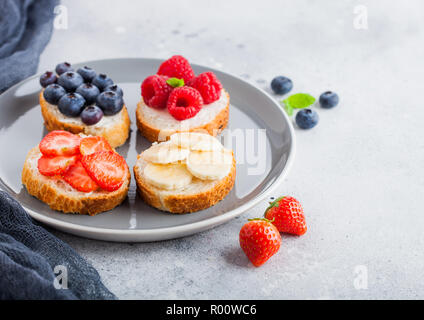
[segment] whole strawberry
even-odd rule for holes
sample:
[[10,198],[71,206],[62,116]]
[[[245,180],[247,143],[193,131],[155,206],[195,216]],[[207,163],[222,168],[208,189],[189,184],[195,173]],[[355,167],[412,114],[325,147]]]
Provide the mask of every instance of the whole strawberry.
[[249,222],[247,223],[241,228],[239,236],[240,245],[242,249],[254,266],[259,267],[278,251],[281,245],[281,237],[279,232],[275,226],[271,222],[266,219],[249,219]]
[[292,234],[297,235],[303,235],[307,230],[306,223],[302,206],[295,198],[288,196],[283,196],[270,203],[270,205],[265,212],[265,219],[273,220],[273,224],[277,227],[280,232]]

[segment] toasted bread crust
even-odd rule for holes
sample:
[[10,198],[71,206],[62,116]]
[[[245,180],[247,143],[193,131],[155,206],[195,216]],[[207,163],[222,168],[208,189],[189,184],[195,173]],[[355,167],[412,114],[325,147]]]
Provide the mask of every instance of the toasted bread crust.
[[205,192],[187,195],[168,195],[161,199],[154,187],[145,182],[139,172],[139,168],[134,165],[134,175],[136,182],[138,191],[143,200],[151,206],[163,211],[166,211],[177,214],[190,213],[206,209],[214,205],[223,199],[230,192],[234,185],[236,173],[236,163],[233,157],[233,165],[229,174],[211,188]]
[[[228,103],[226,107],[218,113],[214,119],[208,123],[202,126],[192,128],[188,131],[199,131],[203,132],[207,131],[208,134],[215,136],[224,130],[227,126],[229,118],[229,108],[230,102],[229,95],[226,91],[228,98]],[[141,108],[141,102],[138,102],[136,110],[136,123],[139,130],[142,135],[151,142],[159,142],[159,135],[162,129],[155,128],[145,121],[140,110]],[[172,133],[181,132],[177,130],[173,132],[166,136],[167,140]],[[161,136],[161,140],[162,138],[166,138]]]
[[110,210],[121,204],[127,195],[130,183],[131,176],[129,171],[126,179],[120,189],[112,192],[95,192],[82,196],[69,194],[41,180],[39,174],[38,176],[29,163],[30,158],[39,153],[38,147],[35,147],[29,152],[24,165],[22,173],[22,182],[25,186],[29,194],[37,198],[50,206],[51,209],[68,213],[88,214],[92,216],[102,212]]
[[[42,90],[39,96],[39,101],[41,108],[42,115],[44,119],[44,124],[48,131],[59,130],[65,130],[70,132],[76,134],[82,133],[88,135],[93,135],[93,132],[88,130],[89,126],[74,124],[76,123],[66,123],[61,121],[50,111],[48,107],[48,102],[44,98]],[[123,121],[118,122],[109,128],[105,128],[95,135],[100,135],[107,139],[110,145],[115,148],[125,143],[125,142],[129,136],[130,124],[130,120],[126,106],[124,105],[122,112],[123,112]]]

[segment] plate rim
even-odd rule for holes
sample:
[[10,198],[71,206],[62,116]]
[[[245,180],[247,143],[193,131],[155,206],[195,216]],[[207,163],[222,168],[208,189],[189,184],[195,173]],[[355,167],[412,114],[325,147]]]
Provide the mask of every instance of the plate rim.
[[[252,89],[258,91],[268,98],[285,119],[287,123],[291,137],[291,144],[286,164],[278,177],[267,188],[258,195],[244,204],[234,209],[208,219],[181,225],[169,227],[148,229],[116,229],[97,227],[85,226],[74,223],[58,220],[35,211],[20,203],[30,216],[36,220],[59,230],[63,230],[69,233],[81,235],[82,232],[90,234],[82,236],[89,238],[93,234],[104,238],[92,237],[96,239],[104,240],[105,236],[136,236],[141,238],[136,239],[132,238],[132,241],[143,241],[142,236],[166,239],[171,239],[185,236],[187,232],[197,233],[224,223],[240,215],[257,204],[262,201],[278,187],[287,175],[290,170],[295,158],[296,150],[296,138],[292,122],[288,116],[273,97],[263,89],[258,87],[236,75],[220,70],[199,64],[193,63],[191,65],[199,67],[206,68],[214,72],[222,73],[231,78],[234,78],[242,82]],[[136,61],[143,60],[155,60],[159,63],[164,61],[164,59],[147,57],[140,58],[130,57],[124,57],[120,58],[98,59],[74,63],[75,65],[88,64],[94,62],[116,62],[120,60],[132,60]],[[2,93],[1,95],[20,86],[25,82],[40,77],[42,73],[38,73],[20,81]],[[166,238],[162,237],[163,235],[171,237]],[[0,188],[9,194],[4,188]],[[107,241],[115,241],[112,238]],[[120,242],[120,239],[115,240]]]

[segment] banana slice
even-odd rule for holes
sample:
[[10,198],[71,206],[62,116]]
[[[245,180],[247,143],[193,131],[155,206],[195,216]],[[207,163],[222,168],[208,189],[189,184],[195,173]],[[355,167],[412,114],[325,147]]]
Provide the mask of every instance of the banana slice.
[[203,152],[197,151],[191,151],[186,161],[187,168],[193,176],[203,180],[214,180],[221,179],[227,175],[228,175],[232,167],[233,159],[232,151],[225,149],[219,151],[210,152],[210,151]]
[[166,164],[175,162],[185,160],[190,152],[189,149],[182,148],[176,145],[169,142],[162,142],[164,143],[155,144],[153,145],[142,153],[142,158],[148,162],[160,164]]
[[146,181],[154,186],[163,189],[170,190],[182,188],[190,184],[192,179],[192,176],[184,164],[158,164],[148,163],[144,169],[144,176]]
[[218,151],[223,149],[223,147],[219,140],[212,136],[208,134],[201,133],[195,132],[182,132],[171,135],[170,140],[174,145],[177,145],[183,148],[188,148],[195,151],[214,151],[214,150]]

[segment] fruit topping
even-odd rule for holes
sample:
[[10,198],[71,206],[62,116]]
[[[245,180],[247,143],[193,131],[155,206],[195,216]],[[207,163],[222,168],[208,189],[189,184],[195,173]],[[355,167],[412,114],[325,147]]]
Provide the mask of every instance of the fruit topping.
[[103,189],[109,191],[115,191],[121,187],[128,172],[128,167],[123,157],[112,151],[102,151],[94,153],[82,157],[81,161],[89,176]]
[[239,234],[239,241],[242,249],[254,266],[258,267],[263,264],[280,249],[281,243],[281,236],[276,227],[271,222],[266,219],[249,219],[249,222],[242,227]]
[[163,142],[165,143],[161,143],[153,145],[148,149],[144,151],[142,155],[144,160],[155,163],[161,164],[165,164],[185,160],[190,153],[189,149],[181,148],[174,144],[167,142]]
[[214,180],[221,179],[229,174],[232,167],[233,157],[232,152],[225,150],[220,151],[191,151],[187,158],[186,162],[188,171],[194,176],[200,179],[205,180]]
[[56,73],[59,75],[60,75],[64,73],[69,71],[73,71],[73,68],[72,68],[70,63],[66,62],[63,62],[63,63],[58,64],[55,69]]
[[51,84],[46,87],[46,88],[43,93],[43,96],[46,101],[51,104],[57,105],[60,98],[66,94],[66,90],[64,88],[57,84]]
[[84,81],[82,77],[77,73],[72,71],[68,71],[62,74],[61,74],[57,82],[60,85],[68,92],[74,92]]
[[77,73],[81,75],[85,82],[90,82],[95,78],[97,74],[96,73],[92,68],[85,66],[83,67],[78,69],[77,72]]
[[65,172],[68,167],[76,162],[78,158],[76,155],[72,156],[59,156],[49,157],[44,155],[39,158],[38,163],[38,169],[41,174],[47,176],[52,176],[59,175]]
[[201,94],[196,89],[189,87],[178,87],[173,90],[169,96],[168,100],[167,105],[168,110],[173,117],[178,120],[183,120],[191,118],[195,116],[201,109],[203,104],[203,100]]
[[223,149],[221,142],[216,138],[206,133],[194,132],[179,132],[181,133],[176,133],[170,136],[170,142],[183,148],[187,148],[191,150],[198,151],[218,151]]
[[188,83],[195,75],[187,59],[179,55],[175,55],[161,64],[157,72],[157,74],[180,79],[184,79],[185,83]]
[[92,80],[92,84],[96,86],[102,91],[108,86],[113,84],[113,80],[110,78],[105,74],[99,74]]
[[80,115],[83,109],[86,102],[84,98],[78,93],[68,93],[63,96],[60,99],[58,103],[58,107],[60,112],[65,115],[69,117],[76,117]]
[[108,115],[113,115],[121,111],[124,105],[123,98],[116,93],[112,91],[105,91],[98,95],[97,100],[96,98],[97,104],[102,110],[105,115],[110,116]]
[[322,108],[330,109],[338,105],[339,101],[339,97],[336,93],[329,91],[322,93],[319,99],[320,104]]
[[52,72],[48,71],[41,75],[39,81],[41,86],[45,88],[49,85],[57,82],[57,76]]
[[73,165],[69,166],[65,173],[63,175],[63,179],[70,185],[77,190],[83,192],[89,192],[96,191],[99,187],[93,179],[88,175],[86,170],[83,166],[81,161],[77,160]]
[[270,205],[265,212],[265,218],[274,222],[272,222],[277,228],[280,232],[292,234],[297,235],[303,235],[307,230],[306,223],[302,206],[295,198],[287,196],[283,196],[270,203]]
[[89,137],[83,138],[80,143],[80,152],[83,156],[86,155],[101,151],[113,151],[113,149],[105,138],[101,136],[91,136]]
[[271,87],[274,92],[274,93],[282,95],[287,93],[291,91],[293,87],[292,79],[291,81],[289,78],[282,76],[278,76],[273,79],[271,83]]
[[97,106],[93,105],[84,108],[80,115],[81,119],[82,122],[87,125],[94,125],[98,123],[103,117],[103,112],[101,108]]
[[169,164],[165,165],[159,164],[148,163],[144,169],[143,173],[145,178],[147,182],[158,188],[168,190],[177,189],[182,188],[190,184],[192,180],[192,175],[187,170],[184,164],[177,163],[173,164]]
[[221,95],[222,86],[217,78],[214,73],[210,72],[205,72],[192,79],[188,84],[188,86],[192,87],[198,90],[202,97],[205,104],[209,104],[219,99]]
[[57,130],[49,133],[43,138],[39,145],[40,152],[44,155],[49,157],[56,156],[68,156],[75,155],[79,154],[80,137],[66,131]]
[[317,112],[311,109],[301,109],[296,115],[295,119],[298,126],[303,129],[311,129],[311,128],[315,127],[319,120],[319,117]]
[[166,82],[167,78],[163,76],[157,75],[153,75],[146,78],[143,82],[141,86],[141,91],[143,99],[146,105],[153,108],[160,109],[165,108],[167,104],[168,98],[173,88]]
[[96,97],[100,94],[100,90],[94,85],[90,83],[83,83],[76,89],[76,93],[78,93],[85,99],[86,103],[86,105],[90,105],[96,102]]
[[119,96],[123,97],[123,91],[120,87],[115,84],[111,84],[113,85],[109,85],[103,90],[106,91],[112,91],[119,95]]

